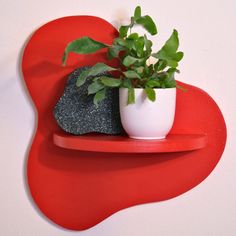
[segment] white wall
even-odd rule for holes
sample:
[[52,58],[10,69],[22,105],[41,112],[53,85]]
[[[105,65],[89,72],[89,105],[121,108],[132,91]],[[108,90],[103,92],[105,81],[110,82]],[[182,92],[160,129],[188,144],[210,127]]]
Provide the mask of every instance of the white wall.
[[[102,0],[98,1],[86,0],[49,0],[45,1],[25,0],[0,0],[0,126],[0,235],[9,236],[61,236],[67,235],[96,236],[128,236],[132,235],[141,236],[200,236],[236,236],[236,160],[235,156],[236,124],[236,95],[235,91],[236,85],[235,71],[236,43],[236,0],[170,0],[166,1],[154,0],[147,1],[123,0],[116,1]],[[141,4],[145,12],[153,16],[159,27],[159,42],[162,43],[170,34],[173,27],[178,29],[181,40],[181,48],[186,54],[180,68],[182,72],[178,79],[184,82],[196,85],[207,91],[219,105],[224,115],[228,128],[228,140],[225,152],[218,166],[206,180],[197,187],[181,196],[168,201],[137,206],[117,213],[93,228],[83,232],[74,232],[61,229],[45,219],[33,206],[25,189],[24,168],[26,160],[27,148],[34,130],[35,120],[35,114],[19,74],[19,56],[23,45],[28,36],[41,25],[53,19],[68,15],[86,14],[99,16],[113,23],[130,15],[137,4]]]

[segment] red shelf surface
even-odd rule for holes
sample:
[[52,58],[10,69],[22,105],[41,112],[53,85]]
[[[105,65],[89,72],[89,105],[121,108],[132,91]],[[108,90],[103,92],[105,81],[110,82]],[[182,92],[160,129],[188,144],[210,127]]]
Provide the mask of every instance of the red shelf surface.
[[63,148],[84,151],[98,152],[119,153],[157,153],[178,152],[195,150],[200,149],[205,147],[207,143],[207,136],[204,134],[169,134],[166,139],[158,140],[142,140],[132,139],[126,136],[117,136],[94,134],[84,135],[78,136],[72,135],[62,132],[55,132],[53,135],[53,140],[55,145]]

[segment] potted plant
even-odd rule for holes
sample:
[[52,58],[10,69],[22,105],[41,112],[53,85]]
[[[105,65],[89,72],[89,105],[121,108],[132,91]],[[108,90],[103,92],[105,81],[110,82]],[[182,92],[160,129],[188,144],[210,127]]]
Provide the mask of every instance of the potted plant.
[[[94,76],[88,88],[88,95],[94,95],[94,103],[97,107],[106,96],[106,92],[107,88],[119,88],[120,112],[122,124],[125,130],[131,138],[146,139],[160,139],[165,138],[173,125],[175,109],[176,89],[177,85],[174,76],[176,72],[179,72],[178,68],[178,63],[183,57],[183,52],[178,51],[179,44],[178,33],[175,29],[170,37],[158,52],[152,52],[152,41],[148,39],[146,34],[142,35],[132,31],[133,27],[139,25],[143,27],[150,35],[157,35],[157,28],[152,18],[148,15],[142,16],[140,5],[135,10],[129,25],[122,25],[119,29],[119,37],[115,38],[111,46],[94,40],[86,36],[75,40],[69,43],[65,49],[62,60],[64,66],[70,52],[81,54],[87,54],[94,53],[103,48],[107,48],[107,56],[109,60],[114,59],[118,59],[120,63],[119,67],[115,68],[103,63],[98,63],[82,73],[78,77],[76,85],[82,86],[89,77]],[[100,76],[105,72],[110,72],[111,76]],[[114,70],[119,72],[114,75]],[[149,62],[154,59],[156,62]]]

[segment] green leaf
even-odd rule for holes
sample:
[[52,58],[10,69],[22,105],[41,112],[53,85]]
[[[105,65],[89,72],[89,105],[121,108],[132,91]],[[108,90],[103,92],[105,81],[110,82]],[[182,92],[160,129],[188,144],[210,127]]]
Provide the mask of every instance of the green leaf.
[[129,50],[133,50],[132,49],[134,46],[134,40],[132,39],[126,38],[125,42],[126,40],[126,46]]
[[165,87],[166,88],[172,88],[176,87],[176,83],[175,79],[171,78],[169,78],[164,81]]
[[128,71],[122,73],[124,74],[126,78],[132,79],[136,78],[141,79],[140,75],[136,72],[132,70],[128,70]]
[[88,76],[89,70],[88,68],[88,70],[84,70],[78,77],[77,79],[76,86],[79,87],[84,84]]
[[119,55],[119,52],[114,48],[116,47],[111,46],[113,47],[108,48],[107,55],[108,59],[110,60],[118,56],[116,55]]
[[162,72],[157,73],[155,78],[160,79],[162,81],[163,81],[169,77],[167,76],[169,76],[167,72],[164,71]]
[[141,7],[139,6],[138,5],[135,9],[134,14],[134,18],[135,20],[141,17]]
[[152,41],[147,39],[147,37],[148,36],[144,35],[144,42],[146,50],[150,53],[151,53],[152,43]]
[[128,30],[130,26],[121,26],[119,30],[119,37],[121,38],[125,38],[127,35]]
[[135,63],[138,59],[139,58],[135,58],[129,55],[125,57],[123,61],[123,65],[127,67]]
[[135,103],[135,93],[134,88],[128,88],[128,99],[127,104],[131,104]]
[[122,81],[120,80],[122,79],[116,79],[109,77],[102,76],[104,77],[100,77],[102,78],[100,79],[102,83],[103,84],[108,87],[118,87],[120,86]]
[[160,81],[158,80],[151,79],[147,81],[145,85],[145,87],[154,88],[160,88],[161,84],[160,86]]
[[178,32],[175,30],[174,30],[171,36],[166,42],[164,46],[156,53],[152,54],[153,57],[166,61],[168,66],[176,68],[178,66],[178,62],[183,58],[183,52],[177,52],[179,45]]
[[144,41],[144,36],[143,38],[142,36],[138,38],[134,43],[135,48],[139,57],[142,57],[143,55],[144,46],[145,42]]
[[146,87],[153,88],[160,88],[161,84],[160,85],[160,81],[152,79],[150,81],[149,79],[145,85]]
[[101,90],[96,93],[94,97],[93,101],[96,107],[98,107],[98,103],[105,99],[106,95],[106,89],[105,88]]
[[163,53],[156,53],[152,54],[152,56],[159,59],[160,60],[166,61],[167,65],[167,66],[175,68],[178,66],[178,61],[180,60],[176,60],[181,57],[176,56],[178,57],[174,56],[178,53],[172,54],[165,54],[165,52],[161,52]]
[[165,88],[171,88],[176,87],[176,82],[174,76],[174,75],[177,70],[176,68],[169,68],[166,73],[167,73],[168,76],[167,76],[163,82],[165,86]]
[[98,63],[96,64],[92,67],[87,70],[83,71],[79,76],[77,80],[76,85],[78,87],[84,84],[86,80],[89,76],[96,76],[105,72],[112,71],[114,71],[118,69],[109,66],[103,63]]
[[172,59],[178,62],[183,58],[184,54],[184,53],[179,51],[179,52],[176,53],[171,56]]
[[168,66],[172,67],[176,67],[178,66],[178,62],[182,59],[184,54],[182,53],[184,52],[179,52],[171,54],[166,53],[165,51],[162,51],[157,53],[152,54],[152,56],[161,60],[162,60],[166,61]]
[[119,45],[114,45],[108,48],[107,56],[108,54],[108,59],[118,58],[119,57],[119,53],[123,50],[124,50],[124,47]]
[[136,33],[133,33],[129,35],[128,38],[129,39],[137,40],[139,37],[140,36]]
[[149,74],[148,72],[148,77],[149,77],[153,74],[154,70],[154,66],[155,65],[151,64],[148,66]]
[[169,68],[167,71],[169,77],[171,78],[175,75],[173,74],[178,70],[175,68]]
[[109,46],[107,45],[102,43],[94,40],[86,36],[81,38],[80,38],[71,42],[67,45],[63,55],[62,60],[63,65],[65,65],[67,60],[68,55],[71,51],[72,52],[79,54],[88,54],[93,53],[103,48],[105,48]]
[[157,34],[157,30],[156,26],[154,22],[150,16],[146,15],[146,16],[141,17],[137,19],[136,18],[136,23],[143,26],[151,35],[153,35]]
[[153,64],[148,65],[150,66],[146,65],[145,64],[144,70],[143,77],[147,77],[148,78],[152,76],[154,71],[154,70],[153,66],[154,68]]
[[138,59],[140,58],[137,58],[133,57],[129,55],[127,56],[123,59],[123,65],[127,67],[128,67],[137,62],[143,62],[144,60],[144,58]]
[[126,47],[126,41],[125,40],[120,38],[116,38],[113,43],[113,44],[122,46]]
[[144,67],[142,66],[138,66],[140,67],[135,67],[134,69],[138,74],[142,74],[144,70]]
[[88,95],[96,93],[100,90],[104,88],[104,85],[98,80],[96,80],[88,86]]
[[92,66],[89,70],[88,76],[95,76],[97,75],[105,72],[118,70],[118,69],[111,67],[103,63],[99,63],[95,64],[93,67]]
[[145,91],[147,96],[149,100],[154,102],[156,99],[156,94],[154,89],[152,88],[147,88],[149,87],[145,88]]
[[154,66],[155,71],[160,71],[164,69],[167,65],[167,61],[163,60],[158,60],[157,64],[156,62]]
[[124,78],[122,81],[122,87],[127,88],[131,88],[132,86],[131,80],[127,78]]
[[178,62],[177,62],[173,60],[167,60],[167,65],[170,67],[174,68],[178,67]]
[[168,54],[172,54],[176,52],[178,50],[179,44],[178,32],[174,29],[171,36],[170,37],[166,42],[164,46],[163,46],[161,50],[162,50],[168,53]]

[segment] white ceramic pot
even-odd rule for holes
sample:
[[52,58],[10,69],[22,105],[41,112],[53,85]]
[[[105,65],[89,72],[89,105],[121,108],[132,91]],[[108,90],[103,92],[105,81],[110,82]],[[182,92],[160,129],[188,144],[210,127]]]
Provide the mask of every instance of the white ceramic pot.
[[142,88],[135,88],[135,103],[127,105],[128,93],[128,89],[124,88],[119,88],[119,99],[121,120],[123,127],[129,136],[130,138],[141,139],[164,139],[171,129],[174,121],[175,110],[176,100],[176,88],[155,89],[156,95],[156,101],[153,102],[148,99],[145,92]]

